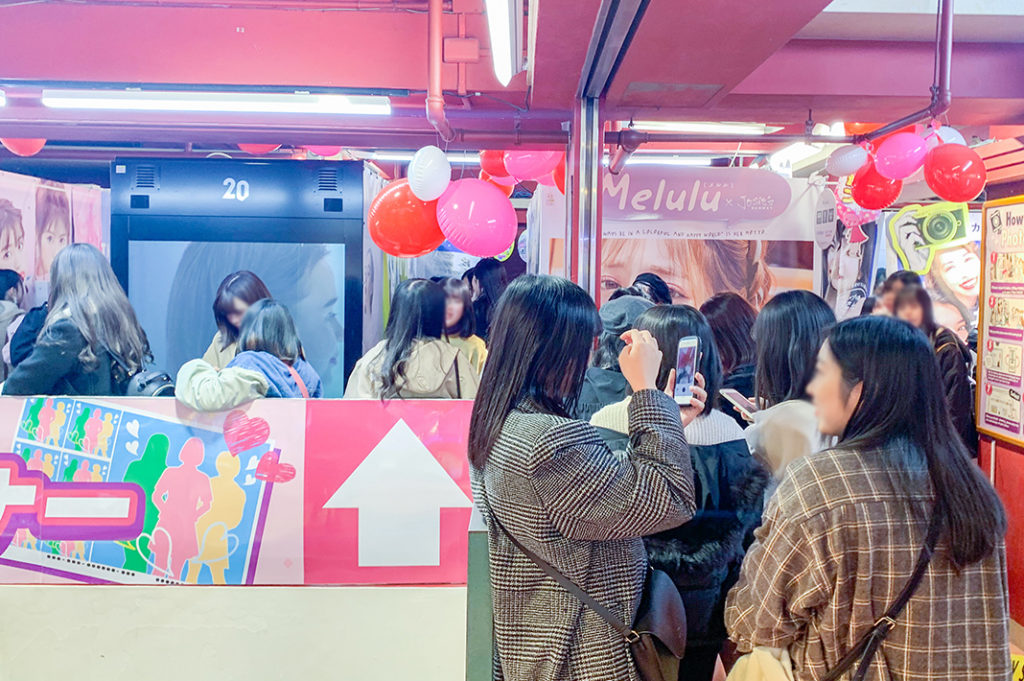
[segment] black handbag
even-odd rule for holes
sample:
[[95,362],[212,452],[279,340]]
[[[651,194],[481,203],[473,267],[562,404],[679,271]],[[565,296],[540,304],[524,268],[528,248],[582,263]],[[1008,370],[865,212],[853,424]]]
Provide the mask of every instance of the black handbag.
[[906,606],[923,579],[925,573],[932,557],[942,529],[941,517],[933,511],[933,515],[929,525],[924,545],[920,552],[912,575],[896,599],[867,633],[858,641],[856,645],[839,660],[834,668],[824,677],[823,681],[837,681],[859,661],[851,681],[863,681],[869,670],[873,658],[881,644],[896,625],[896,620]]
[[648,567],[641,598],[632,626],[628,625],[549,563],[520,543],[492,514],[492,520],[508,536],[512,543],[543,571],[620,633],[628,643],[641,681],[677,681],[680,661],[686,649],[686,620],[684,604],[676,586],[665,572]]

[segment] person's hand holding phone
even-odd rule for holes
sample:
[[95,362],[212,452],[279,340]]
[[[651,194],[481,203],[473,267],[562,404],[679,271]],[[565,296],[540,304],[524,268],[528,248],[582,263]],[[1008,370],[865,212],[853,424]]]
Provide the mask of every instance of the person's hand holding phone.
[[626,378],[634,392],[650,389],[657,389],[657,378],[662,360],[662,353],[658,346],[657,342],[648,331],[630,330],[619,336],[626,344],[619,356],[619,363],[622,374]]
[[[687,406],[680,406],[680,416],[684,428],[694,421],[704,410],[708,397],[705,388],[705,380],[701,372],[695,373],[695,381],[691,388],[691,400]],[[664,392],[670,397],[674,397],[674,388],[676,380],[676,369],[670,371],[668,383]]]

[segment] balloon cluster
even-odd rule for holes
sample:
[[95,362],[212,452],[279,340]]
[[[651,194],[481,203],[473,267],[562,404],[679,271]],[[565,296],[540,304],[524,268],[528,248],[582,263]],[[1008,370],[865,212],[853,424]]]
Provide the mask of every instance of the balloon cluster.
[[860,207],[871,210],[882,210],[892,205],[900,195],[904,181],[916,182],[922,179],[937,196],[946,201],[962,203],[975,199],[984,189],[987,176],[983,160],[974,150],[966,146],[964,138],[954,128],[933,123],[931,130],[925,137],[913,132],[897,132],[882,139],[876,149],[867,144],[841,146],[832,153],[826,163],[826,171],[837,177],[852,175],[851,194],[854,202]]
[[416,257],[434,251],[445,242],[468,254],[481,257],[510,256],[515,244],[518,221],[509,197],[518,181],[533,180],[556,187],[564,192],[565,176],[565,158],[563,153],[555,151],[482,151],[480,177],[451,180],[451,166],[444,151],[434,145],[419,149],[409,164],[407,177],[390,183],[371,202],[368,217],[368,231],[375,244],[388,254],[400,257]]

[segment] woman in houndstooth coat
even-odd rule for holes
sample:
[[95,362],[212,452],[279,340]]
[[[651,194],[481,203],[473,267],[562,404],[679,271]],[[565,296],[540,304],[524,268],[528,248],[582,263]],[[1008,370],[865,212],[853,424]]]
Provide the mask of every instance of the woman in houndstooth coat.
[[696,389],[694,405],[682,412],[670,397],[654,388],[662,355],[649,333],[629,331],[620,364],[635,393],[628,413],[631,443],[628,453],[612,453],[591,425],[569,418],[587,366],[589,352],[598,326],[595,305],[583,290],[566,280],[548,276],[523,276],[511,283],[496,310],[489,353],[472,417],[469,446],[475,499],[488,525],[497,658],[495,678],[510,681],[634,681],[637,677],[627,642],[615,630],[545,574],[509,541],[505,529],[629,623],[634,619],[646,573],[647,558],[641,537],[682,524],[694,514],[693,473],[682,427],[703,408],[704,391]]

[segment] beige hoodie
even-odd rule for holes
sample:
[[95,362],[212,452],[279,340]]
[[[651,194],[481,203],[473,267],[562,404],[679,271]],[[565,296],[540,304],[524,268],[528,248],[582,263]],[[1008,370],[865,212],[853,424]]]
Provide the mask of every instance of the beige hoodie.
[[[475,399],[479,382],[475,368],[459,349],[439,339],[417,341],[406,364],[404,380],[399,378],[399,397],[407,399]],[[344,395],[345,399],[381,399],[381,369],[386,341],[381,341],[358,361],[351,375]]]

